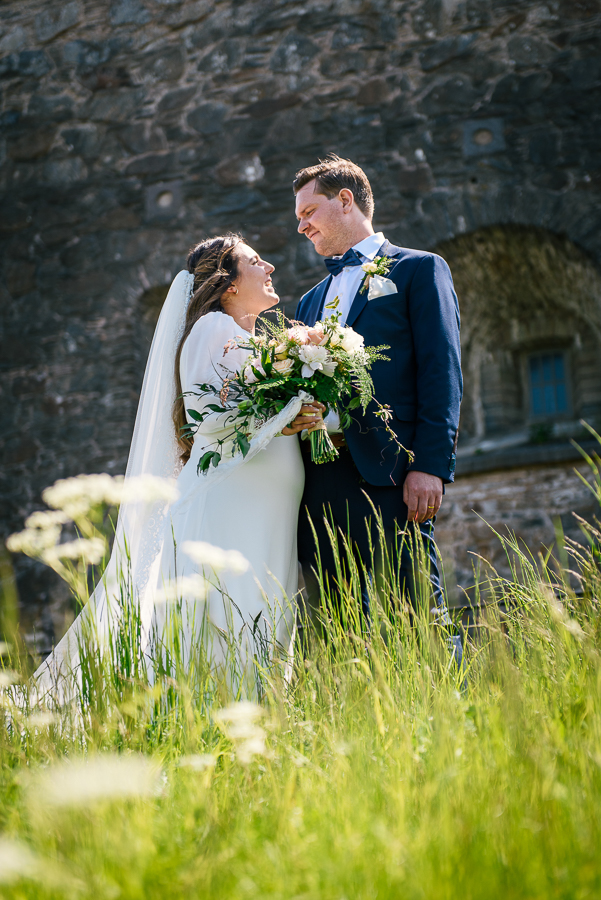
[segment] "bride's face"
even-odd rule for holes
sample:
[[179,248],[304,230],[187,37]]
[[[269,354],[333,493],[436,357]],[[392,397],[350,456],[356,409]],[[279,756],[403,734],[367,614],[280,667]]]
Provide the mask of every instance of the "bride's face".
[[273,287],[271,276],[275,267],[261,258],[257,252],[244,243],[239,243],[236,248],[238,267],[238,275],[234,282],[233,287],[228,289],[222,299],[222,303],[227,310],[228,305],[235,307],[237,311],[243,311],[255,317],[278,303],[279,298]]

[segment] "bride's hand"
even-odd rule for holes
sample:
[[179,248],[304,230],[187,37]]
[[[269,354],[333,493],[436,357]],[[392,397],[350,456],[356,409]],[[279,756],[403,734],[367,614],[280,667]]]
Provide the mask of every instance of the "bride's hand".
[[325,405],[317,401],[313,401],[309,404],[301,406],[301,410],[295,419],[290,425],[283,428],[281,433],[284,435],[291,435],[296,434],[305,429],[311,430],[322,418],[322,414],[326,409]]

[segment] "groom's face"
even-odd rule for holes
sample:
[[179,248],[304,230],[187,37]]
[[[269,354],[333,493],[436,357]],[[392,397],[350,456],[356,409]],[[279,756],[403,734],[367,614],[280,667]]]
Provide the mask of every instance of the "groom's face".
[[345,211],[348,207],[340,195],[331,199],[322,194],[314,193],[315,181],[313,180],[301,188],[296,195],[296,214],[299,221],[298,228],[299,233],[303,234],[312,242],[317,253],[323,256],[342,255],[348,248],[348,217]]

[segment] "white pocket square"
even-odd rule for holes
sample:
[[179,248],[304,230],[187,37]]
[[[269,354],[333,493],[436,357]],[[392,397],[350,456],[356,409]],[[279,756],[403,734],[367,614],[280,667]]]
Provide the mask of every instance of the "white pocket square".
[[372,300],[379,297],[392,294],[397,292],[397,288],[393,281],[380,275],[376,274],[370,277],[368,293],[368,300]]

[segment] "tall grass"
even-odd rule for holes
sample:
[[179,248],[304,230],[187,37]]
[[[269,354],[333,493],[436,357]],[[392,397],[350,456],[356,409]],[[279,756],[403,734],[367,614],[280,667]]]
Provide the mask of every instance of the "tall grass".
[[[28,708],[26,681],[4,689],[0,749],[0,895],[9,898],[93,897],[98,898],[385,898],[596,897],[601,893],[601,586],[599,525],[582,523],[581,544],[559,540],[553,555],[534,558],[511,536],[500,535],[513,570],[506,579],[487,566],[479,588],[486,605],[465,642],[465,670],[452,665],[446,644],[447,626],[429,618],[427,584],[416,613],[410,613],[389,561],[370,582],[372,620],[367,630],[359,614],[361,577],[341,545],[343,589],[334,596],[324,587],[318,621],[305,628],[290,679],[276,653],[257,660],[259,703],[238,702],[231,678],[210,669],[199,642],[192,665],[182,663],[177,603],[167,630],[156,636],[152,678],[136,652],[138,613],[128,591],[122,601],[127,613],[112,634],[109,653],[91,658],[80,692],[70,705],[50,713]],[[4,683],[24,665],[12,645],[4,648]],[[595,494],[601,504],[601,460],[589,456]]]

